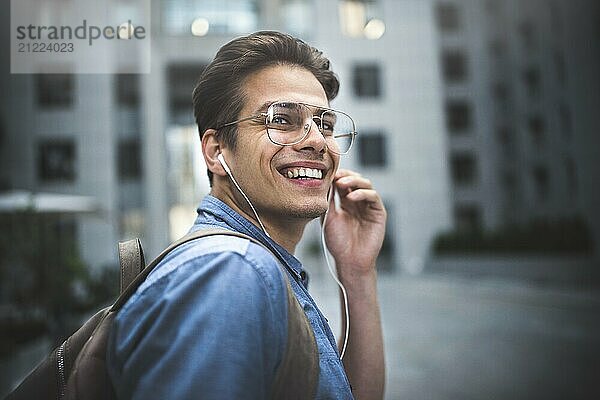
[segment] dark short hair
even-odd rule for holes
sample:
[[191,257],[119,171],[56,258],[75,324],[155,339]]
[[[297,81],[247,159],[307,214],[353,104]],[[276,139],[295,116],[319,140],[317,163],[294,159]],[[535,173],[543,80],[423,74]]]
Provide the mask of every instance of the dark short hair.
[[[202,72],[193,92],[194,115],[199,130],[200,138],[207,129],[215,129],[238,118],[245,103],[243,88],[244,82],[249,75],[266,67],[276,65],[289,65],[302,67],[312,73],[322,86],[329,101],[335,99],[339,89],[339,81],[331,69],[329,60],[320,51],[301,40],[287,34],[273,31],[260,31],[231,41],[220,48],[214,59]],[[237,127],[233,125],[219,130],[218,137],[227,146],[235,149],[237,136]],[[212,185],[212,174],[209,170],[209,179]]]

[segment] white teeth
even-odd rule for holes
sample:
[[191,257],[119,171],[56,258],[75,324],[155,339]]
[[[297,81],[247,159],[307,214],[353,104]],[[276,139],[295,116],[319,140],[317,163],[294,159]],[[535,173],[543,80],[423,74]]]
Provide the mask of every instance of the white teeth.
[[284,174],[291,179],[300,177],[304,177],[318,179],[322,179],[323,175],[323,171],[318,169],[306,168],[294,168],[289,170]]

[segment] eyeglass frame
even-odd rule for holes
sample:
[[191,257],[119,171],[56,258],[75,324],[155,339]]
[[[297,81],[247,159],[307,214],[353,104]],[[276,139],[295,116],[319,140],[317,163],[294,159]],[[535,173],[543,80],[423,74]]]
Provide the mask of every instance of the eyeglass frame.
[[[299,143],[306,139],[310,132],[310,128],[306,131],[300,139],[291,143],[279,143],[272,139],[268,129],[267,119],[269,115],[269,109],[273,106],[280,103],[290,103],[297,104],[311,108],[315,108],[321,112],[320,115],[313,115],[311,119],[315,124],[322,135],[326,139],[323,133],[323,115],[327,112],[331,112],[343,114],[349,118],[352,124],[352,131],[347,134],[351,134],[351,141],[350,145],[346,151],[342,153],[337,152],[327,147],[329,150],[338,155],[347,155],[350,151],[355,141],[355,138],[358,134],[355,123],[351,116],[345,112],[326,107],[311,104],[302,102],[292,101],[276,101],[268,105],[266,112],[261,112],[257,114],[224,124],[214,129],[217,130],[243,122],[261,117],[265,117],[264,124],[269,140],[274,144],[281,146],[291,146]],[[318,118],[321,123],[317,124],[314,118]]]

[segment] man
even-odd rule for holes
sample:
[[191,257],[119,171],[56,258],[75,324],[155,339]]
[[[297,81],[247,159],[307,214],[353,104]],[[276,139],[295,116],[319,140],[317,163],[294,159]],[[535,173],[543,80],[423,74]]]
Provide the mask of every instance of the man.
[[[349,170],[338,170],[340,156],[348,151],[354,138],[353,122],[347,114],[330,110],[329,103],[337,94],[339,83],[321,52],[290,36],[274,32],[260,32],[236,39],[222,47],[203,72],[194,91],[194,109],[212,189],[198,209],[198,217],[192,229],[223,228],[244,233],[263,243],[271,252],[245,239],[222,236],[197,239],[173,251],[154,271],[118,315],[109,341],[108,358],[110,375],[119,398],[160,399],[212,398],[219,399],[266,399],[287,345],[286,276],[309,321],[317,343],[319,372],[316,399],[382,398],[385,374],[380,315],[377,299],[375,262],[383,241],[386,215],[381,199],[368,180]],[[351,324],[343,362],[327,322],[308,292],[306,275],[300,262],[292,255],[307,223],[326,214],[325,239],[336,264],[338,275],[346,290]],[[338,193],[339,206],[328,192]]]

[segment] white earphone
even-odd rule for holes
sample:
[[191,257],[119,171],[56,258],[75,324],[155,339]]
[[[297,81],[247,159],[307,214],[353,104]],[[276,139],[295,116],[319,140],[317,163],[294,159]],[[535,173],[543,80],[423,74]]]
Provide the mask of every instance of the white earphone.
[[220,152],[217,156],[217,158],[220,163],[223,167],[228,175],[231,175],[231,173],[230,169],[225,161],[223,156]]

